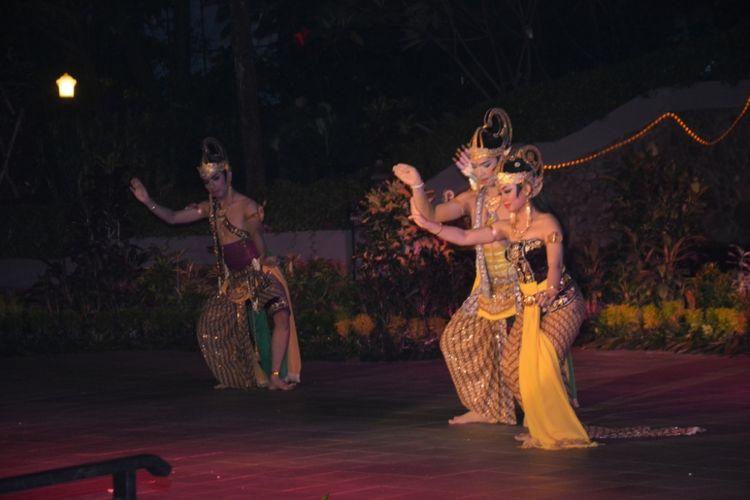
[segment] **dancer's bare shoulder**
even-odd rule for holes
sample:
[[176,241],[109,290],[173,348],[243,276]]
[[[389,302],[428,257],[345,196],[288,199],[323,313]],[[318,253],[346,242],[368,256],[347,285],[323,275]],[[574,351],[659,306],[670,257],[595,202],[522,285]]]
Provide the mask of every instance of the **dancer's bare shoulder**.
[[451,202],[459,204],[461,206],[463,214],[471,214],[476,201],[477,196],[477,192],[470,190],[459,193]]
[[472,190],[467,190],[458,194],[452,201],[465,204],[468,203],[473,204],[476,200],[477,196],[477,192]]
[[561,232],[561,227],[559,222],[557,218],[553,215],[549,213],[541,213],[537,215],[537,228],[546,234],[552,232]]
[[246,222],[254,226],[258,225],[263,222],[264,214],[263,206],[258,203],[254,200],[244,195],[236,194],[233,203],[238,207],[238,211],[241,211]]

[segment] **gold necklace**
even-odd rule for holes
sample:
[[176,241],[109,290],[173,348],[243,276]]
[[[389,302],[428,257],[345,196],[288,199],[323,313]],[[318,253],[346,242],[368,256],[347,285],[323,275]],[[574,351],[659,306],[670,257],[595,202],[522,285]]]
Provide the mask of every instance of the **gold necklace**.
[[510,220],[511,232],[516,238],[520,238],[529,228],[531,224],[532,217],[531,206],[528,199],[525,206],[526,219],[526,223],[523,229],[519,231],[517,228],[517,215],[514,211],[510,215]]

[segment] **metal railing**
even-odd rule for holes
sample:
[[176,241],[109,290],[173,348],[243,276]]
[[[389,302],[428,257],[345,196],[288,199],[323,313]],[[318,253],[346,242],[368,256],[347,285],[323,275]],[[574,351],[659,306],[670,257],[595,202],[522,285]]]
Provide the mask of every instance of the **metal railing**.
[[136,469],[145,469],[153,475],[164,477],[168,476],[172,469],[171,465],[158,456],[150,454],[143,454],[90,463],[43,471],[7,478],[0,478],[0,494],[53,485],[111,474],[113,478],[113,499],[136,500]]

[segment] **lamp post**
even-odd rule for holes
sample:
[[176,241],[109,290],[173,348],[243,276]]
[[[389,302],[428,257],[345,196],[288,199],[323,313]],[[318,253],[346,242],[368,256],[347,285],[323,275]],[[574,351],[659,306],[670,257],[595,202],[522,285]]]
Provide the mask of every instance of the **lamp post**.
[[75,86],[78,81],[66,72],[55,81],[58,87],[58,93],[60,98],[71,98],[75,97]]

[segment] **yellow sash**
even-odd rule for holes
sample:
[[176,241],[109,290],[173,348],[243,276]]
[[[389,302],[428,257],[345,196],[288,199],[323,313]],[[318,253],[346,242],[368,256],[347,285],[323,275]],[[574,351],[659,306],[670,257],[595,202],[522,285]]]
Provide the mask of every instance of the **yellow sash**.
[[479,307],[478,311],[478,315],[483,318],[493,321],[510,318],[516,314],[516,310],[514,305],[498,313],[494,313],[494,314]]
[[[481,293],[478,302],[478,307],[477,312],[478,316],[488,320],[495,321],[510,318],[516,314],[515,304],[511,304],[508,308],[500,312],[493,313],[484,309],[482,306]],[[472,293],[481,285],[481,278],[479,272],[477,272],[474,283],[472,287]]]
[[519,384],[526,424],[529,430],[530,437],[524,441],[522,447],[536,447],[553,450],[571,448],[593,447],[597,444],[591,441],[570,405],[560,372],[560,365],[554,348],[551,342],[540,328],[540,309],[533,298],[539,293],[547,289],[546,280],[540,283],[519,283],[523,296],[527,299],[524,305],[522,339],[519,362]]

